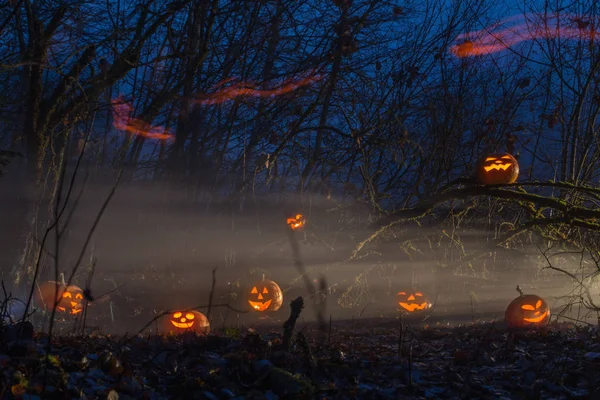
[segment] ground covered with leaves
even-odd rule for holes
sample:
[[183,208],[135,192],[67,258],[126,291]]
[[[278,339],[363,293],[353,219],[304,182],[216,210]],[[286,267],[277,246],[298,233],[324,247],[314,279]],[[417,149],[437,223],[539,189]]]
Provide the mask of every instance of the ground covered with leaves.
[[600,394],[600,344],[597,327],[577,327],[570,324],[555,324],[539,330],[512,332],[493,324],[453,327],[413,327],[387,323],[378,327],[369,322],[368,326],[350,326],[321,333],[306,326],[295,333],[288,349],[284,348],[280,330],[263,331],[228,329],[207,336],[185,335],[167,337],[155,336],[111,337],[99,335],[53,337],[49,354],[47,338],[37,334],[17,342],[15,329],[4,329],[0,352],[2,388],[1,399],[81,398],[90,399],[371,399],[554,399],[599,398]]

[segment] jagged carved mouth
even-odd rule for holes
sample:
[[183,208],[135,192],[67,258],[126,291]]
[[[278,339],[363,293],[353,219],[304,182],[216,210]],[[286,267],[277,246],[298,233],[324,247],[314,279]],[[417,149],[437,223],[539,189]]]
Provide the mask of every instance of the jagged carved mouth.
[[[74,303],[72,302],[71,306],[74,308],[71,308],[69,312],[71,315],[75,315],[80,313],[84,310],[83,309],[78,303]],[[63,312],[67,312],[66,308],[64,307],[58,306],[57,309],[58,311]]]
[[272,300],[268,300],[265,302],[256,302],[248,301],[248,302],[252,308],[258,311],[263,311],[267,309],[268,309],[271,304]]
[[493,164],[489,166],[484,166],[484,170],[487,172],[491,171],[492,170],[499,170],[497,171],[503,170],[507,170],[513,164]]
[[404,309],[410,312],[412,312],[418,310],[423,310],[428,307],[427,306],[427,302],[419,304],[415,303],[411,303],[399,302],[399,305]]

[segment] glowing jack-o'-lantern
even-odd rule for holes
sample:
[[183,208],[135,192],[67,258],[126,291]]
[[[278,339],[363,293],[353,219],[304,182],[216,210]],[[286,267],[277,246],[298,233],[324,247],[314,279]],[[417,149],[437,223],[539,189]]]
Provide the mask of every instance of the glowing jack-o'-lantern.
[[508,306],[505,313],[505,320],[509,327],[531,327],[542,326],[548,323],[551,314],[549,306],[544,299],[536,295],[530,294],[526,294],[515,298]]
[[200,334],[208,334],[210,331],[210,324],[206,316],[202,313],[195,310],[189,311],[176,311],[167,315],[164,320],[164,327],[166,332],[173,334],[178,334],[186,332],[194,332]]
[[252,286],[248,294],[248,304],[250,305],[251,309],[259,312],[272,311],[276,311],[280,309],[283,303],[283,294],[281,289],[274,281],[263,279],[262,281]]
[[519,173],[519,165],[516,159],[509,153],[498,153],[488,155],[482,158],[477,165],[476,172],[477,181],[482,185],[511,184],[517,181]]
[[411,314],[414,313],[419,313],[424,311],[430,309],[432,305],[428,300],[427,296],[421,292],[417,291],[401,291],[397,293],[397,301],[401,311]]
[[287,221],[287,225],[293,230],[297,230],[303,228],[305,225],[306,221],[305,217],[301,214],[296,214],[295,217],[288,218]]
[[[36,294],[37,301],[45,306],[47,310],[52,310],[56,303],[56,309],[58,312],[73,315],[81,314],[83,310],[83,290],[79,287],[75,285],[69,285],[69,286],[53,281],[49,281],[41,284]],[[56,301],[56,289],[58,286],[58,301]]]

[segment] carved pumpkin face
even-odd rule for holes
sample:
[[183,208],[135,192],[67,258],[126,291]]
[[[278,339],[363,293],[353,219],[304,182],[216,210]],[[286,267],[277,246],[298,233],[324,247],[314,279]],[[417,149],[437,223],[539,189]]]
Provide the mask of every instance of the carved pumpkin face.
[[509,327],[529,327],[542,326],[548,323],[550,316],[550,308],[544,299],[536,295],[529,294],[518,297],[511,302],[507,308],[505,314],[505,319]]
[[408,292],[402,291],[397,293],[397,299],[400,310],[409,313],[417,313],[431,308],[431,304],[429,302],[427,297],[421,292]]
[[306,222],[305,218],[302,214],[298,214],[294,217],[288,218],[287,221],[288,226],[293,230],[297,230],[302,228],[304,227]]
[[68,312],[71,314],[77,314],[83,312],[83,290],[77,286],[71,285],[72,286],[67,286],[65,290],[62,294],[61,301],[57,309],[63,312]]
[[516,182],[519,174],[519,165],[516,159],[511,154],[505,153],[500,153],[496,154],[491,154],[481,159],[477,166],[476,172],[478,183],[485,185],[508,184]]
[[177,334],[190,331],[202,334],[206,334],[210,332],[210,324],[206,316],[200,312],[195,310],[190,311],[176,311],[165,317],[165,329],[168,333]]
[[[40,285],[39,290],[36,294],[39,302],[45,306],[47,310],[52,310],[55,304],[57,312],[73,315],[77,315],[83,312],[83,290],[79,287],[75,285],[66,286],[51,280]],[[55,297],[57,285],[58,287],[58,297],[59,301],[57,302]]]
[[248,295],[248,304],[250,305],[251,309],[259,312],[272,311],[276,311],[283,305],[283,294],[279,286],[274,282],[270,280],[264,280],[252,286]]

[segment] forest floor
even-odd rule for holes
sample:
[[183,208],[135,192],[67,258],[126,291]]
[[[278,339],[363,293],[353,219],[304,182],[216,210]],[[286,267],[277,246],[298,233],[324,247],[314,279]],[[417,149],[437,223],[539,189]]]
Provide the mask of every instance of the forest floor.
[[[61,317],[57,320],[50,348],[41,328],[43,318],[35,314],[31,319],[37,329],[25,329],[20,341],[15,340],[18,328],[0,330],[0,399],[197,399],[201,400],[362,399],[600,399],[600,330],[595,326],[553,322],[546,327],[528,331],[508,331],[501,320],[508,301],[516,296],[513,283],[502,283],[499,287],[457,284],[455,292],[447,291],[432,299],[434,312],[425,320],[408,321],[398,318],[397,307],[381,285],[373,289],[382,299],[354,309],[342,309],[332,295],[326,308],[325,332],[319,330],[314,320],[315,311],[308,304],[297,322],[289,351],[282,350],[283,323],[289,316],[288,300],[307,293],[302,287],[292,287],[285,295],[284,307],[271,314],[229,312],[223,307],[212,310],[211,335],[198,337],[194,333],[168,337],[156,335],[156,325],[147,323],[165,308],[180,309],[208,303],[209,293],[194,286],[184,290],[178,279],[163,278],[160,285],[153,283],[141,288],[132,284],[126,290],[111,292],[110,301],[98,302],[88,308],[90,315],[83,335],[72,334],[74,323]],[[216,292],[213,304],[228,303],[228,292]],[[547,295],[539,286],[524,289]],[[331,283],[339,281],[340,277],[329,275]],[[99,289],[98,293],[108,292],[111,287]]]
[[[600,399],[600,349],[599,332],[596,327],[559,323],[528,331],[509,331],[499,323],[468,324],[452,327],[401,324],[397,319],[383,318],[361,321],[338,321],[333,329],[317,330],[314,323],[297,325],[289,352],[281,349],[283,329],[280,324],[261,328],[224,329],[207,336],[185,335],[167,337],[157,336],[114,336],[97,334],[53,337],[49,358],[46,338],[31,331],[29,337],[16,343],[13,329],[5,330],[0,349],[2,388],[1,399],[81,398],[98,399],[344,399]],[[46,394],[42,394],[45,380]]]

